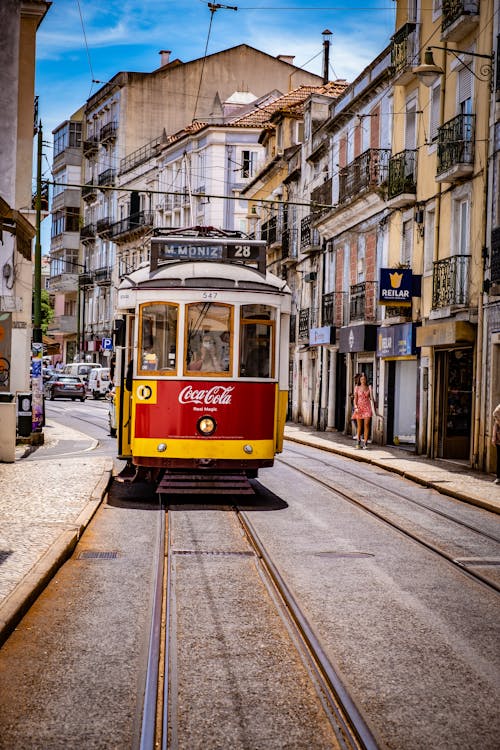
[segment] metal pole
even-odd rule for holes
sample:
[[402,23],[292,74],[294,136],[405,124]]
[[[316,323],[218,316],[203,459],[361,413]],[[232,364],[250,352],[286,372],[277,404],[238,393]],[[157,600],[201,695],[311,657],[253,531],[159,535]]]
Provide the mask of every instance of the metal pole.
[[42,124],[40,120],[38,127],[37,140],[37,162],[36,195],[35,203],[36,213],[36,231],[34,261],[34,308],[33,343],[42,343],[41,314],[41,196],[42,174]]

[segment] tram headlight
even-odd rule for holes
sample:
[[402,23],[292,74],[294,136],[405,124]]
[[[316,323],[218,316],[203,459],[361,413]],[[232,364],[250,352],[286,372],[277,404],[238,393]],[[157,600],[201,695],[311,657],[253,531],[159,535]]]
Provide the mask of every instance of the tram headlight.
[[204,416],[198,420],[197,427],[198,431],[203,435],[208,436],[214,433],[216,429],[216,422],[212,417],[208,416]]

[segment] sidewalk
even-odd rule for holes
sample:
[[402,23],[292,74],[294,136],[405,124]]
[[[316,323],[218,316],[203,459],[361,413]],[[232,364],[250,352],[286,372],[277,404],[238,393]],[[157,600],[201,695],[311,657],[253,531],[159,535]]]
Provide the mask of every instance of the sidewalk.
[[[71,554],[78,540],[97,509],[104,495],[112,474],[113,459],[93,454],[96,441],[65,426],[48,421],[44,429],[44,444],[34,451],[30,446],[20,445],[16,447],[16,459],[14,463],[0,463],[0,646],[58,569]],[[50,457],[56,444],[63,450],[64,456]]]
[[[15,463],[0,463],[0,646],[57,570],[71,554],[78,540],[102,501],[112,476],[113,460],[93,453],[96,443],[90,438],[63,425],[48,422],[44,430],[45,443],[35,451],[25,446],[17,446]],[[288,422],[285,429],[285,439],[309,445],[387,469],[440,492],[500,514],[500,485],[493,484],[493,476],[476,472],[460,464],[423,458],[394,447],[370,445],[367,451],[356,450],[353,441],[338,432],[317,432],[310,428]],[[51,452],[56,445],[65,455],[52,458]]]
[[441,493],[500,514],[500,485],[494,484],[494,475],[475,471],[461,463],[442,459],[430,459],[393,446],[381,446],[370,443],[367,450],[356,450],[354,441],[343,433],[335,432],[319,432],[299,424],[287,423],[285,429],[285,439],[298,443],[309,445],[345,456],[359,461],[363,461],[396,473],[422,485],[433,488]]

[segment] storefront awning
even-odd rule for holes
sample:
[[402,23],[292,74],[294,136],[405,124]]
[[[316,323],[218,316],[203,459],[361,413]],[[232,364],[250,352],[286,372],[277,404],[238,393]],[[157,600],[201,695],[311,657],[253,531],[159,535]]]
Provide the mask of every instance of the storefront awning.
[[44,354],[51,355],[55,355],[60,353],[60,343],[54,339],[45,335],[42,336],[43,346],[43,350]]
[[426,347],[447,346],[462,343],[474,343],[476,336],[476,331],[475,326],[466,321],[441,321],[429,322],[417,329],[417,334],[416,343],[417,347]]

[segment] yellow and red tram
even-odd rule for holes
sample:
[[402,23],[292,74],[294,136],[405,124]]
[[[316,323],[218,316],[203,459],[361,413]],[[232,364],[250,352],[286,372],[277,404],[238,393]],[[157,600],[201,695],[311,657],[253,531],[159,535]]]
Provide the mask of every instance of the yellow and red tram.
[[285,282],[265,270],[266,246],[264,242],[249,239],[239,233],[201,227],[185,230],[166,230],[151,239],[150,263],[121,278],[118,292],[118,317],[115,333],[115,400],[119,456],[135,466],[172,472],[224,474],[238,472],[255,477],[259,468],[273,465],[275,454],[281,451],[288,401],[288,359],[291,294]]

